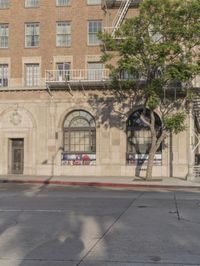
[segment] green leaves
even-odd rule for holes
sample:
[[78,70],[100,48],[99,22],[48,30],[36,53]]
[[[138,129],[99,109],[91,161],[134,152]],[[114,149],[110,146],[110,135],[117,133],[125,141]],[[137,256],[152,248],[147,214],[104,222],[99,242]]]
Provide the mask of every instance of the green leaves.
[[97,35],[100,40],[101,38],[102,44],[103,42],[104,47],[102,47],[102,49],[106,49],[108,51],[112,51],[116,49],[116,42],[109,33],[104,32],[103,34],[103,32],[99,32]]
[[186,129],[185,122],[186,117],[186,113],[182,111],[183,112],[180,112],[174,113],[165,117],[163,123],[167,131],[169,131],[173,133],[177,134],[185,130]]
[[186,81],[190,80],[199,73],[200,69],[198,64],[192,63],[183,62],[179,61],[179,62],[169,65],[166,70],[166,77],[169,79],[175,79],[184,82],[188,82]]
[[152,94],[154,95],[150,95],[147,102],[147,107],[151,110],[155,110],[159,105],[159,98],[155,95],[157,94]]
[[167,131],[171,131],[177,134],[185,129],[185,114],[183,111],[186,107],[185,103],[190,97],[187,91],[192,89],[192,80],[198,75],[200,75],[200,54],[199,50],[200,42],[200,0],[143,0],[140,5],[138,15],[126,20],[116,32],[115,38],[107,33],[101,33],[100,36],[103,44],[102,48],[103,52],[102,61],[108,63],[111,70],[113,79],[112,88],[122,91],[132,90],[133,95],[142,95],[145,108],[152,110],[165,110],[161,117]]

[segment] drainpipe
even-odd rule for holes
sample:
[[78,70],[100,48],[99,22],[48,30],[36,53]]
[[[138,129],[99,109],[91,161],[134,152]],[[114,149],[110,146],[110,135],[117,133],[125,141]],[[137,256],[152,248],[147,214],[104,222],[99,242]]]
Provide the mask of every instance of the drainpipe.
[[194,164],[194,126],[193,111],[192,113],[193,108],[193,104],[191,102],[189,105],[189,135],[188,152],[188,171],[187,180],[195,182],[196,180],[196,176],[195,178],[193,170]]

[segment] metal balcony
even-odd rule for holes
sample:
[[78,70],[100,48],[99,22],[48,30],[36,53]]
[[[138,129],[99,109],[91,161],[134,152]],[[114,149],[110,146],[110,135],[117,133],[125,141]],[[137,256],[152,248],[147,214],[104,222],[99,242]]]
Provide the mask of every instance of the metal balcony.
[[60,87],[68,85],[72,86],[75,85],[75,86],[80,84],[85,86],[89,86],[93,85],[100,86],[105,82],[109,80],[109,70],[107,69],[74,69],[70,70],[46,70],[45,73],[45,83],[49,86],[53,87],[56,86],[60,86]]
[[[123,0],[102,0],[102,7],[103,9],[108,8],[108,9],[115,8],[119,8]],[[134,8],[138,7],[138,5],[143,1],[141,0],[132,0],[129,7]]]

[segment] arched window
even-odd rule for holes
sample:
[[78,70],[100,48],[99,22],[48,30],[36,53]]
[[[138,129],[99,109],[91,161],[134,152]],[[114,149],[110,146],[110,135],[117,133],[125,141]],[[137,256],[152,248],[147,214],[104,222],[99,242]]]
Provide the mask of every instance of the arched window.
[[77,110],[72,112],[66,117],[66,118],[64,122],[64,151],[70,153],[95,153],[96,151],[96,134],[95,121],[93,117],[87,112],[82,110]]
[[[128,163],[143,163],[147,159],[151,144],[151,133],[148,125],[143,122],[141,118],[141,115],[143,111],[143,109],[138,109],[138,110],[132,113],[129,118],[127,122],[127,159]],[[161,132],[161,121],[158,115],[156,114],[155,113],[155,119],[156,129],[158,136]],[[145,117],[149,122],[150,120],[150,114],[149,110],[146,110]],[[161,153],[161,145],[159,149],[156,153]],[[157,156],[161,161],[161,155]]]

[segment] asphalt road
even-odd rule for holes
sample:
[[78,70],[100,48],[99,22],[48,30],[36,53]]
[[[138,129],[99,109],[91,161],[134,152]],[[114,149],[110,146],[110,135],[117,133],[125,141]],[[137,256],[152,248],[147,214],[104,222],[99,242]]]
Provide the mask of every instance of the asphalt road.
[[76,265],[87,266],[112,266],[167,265],[200,265],[200,192],[166,191],[140,191],[114,190],[91,188],[73,188],[50,186],[16,185],[11,184],[0,184],[0,266],[72,266]]

